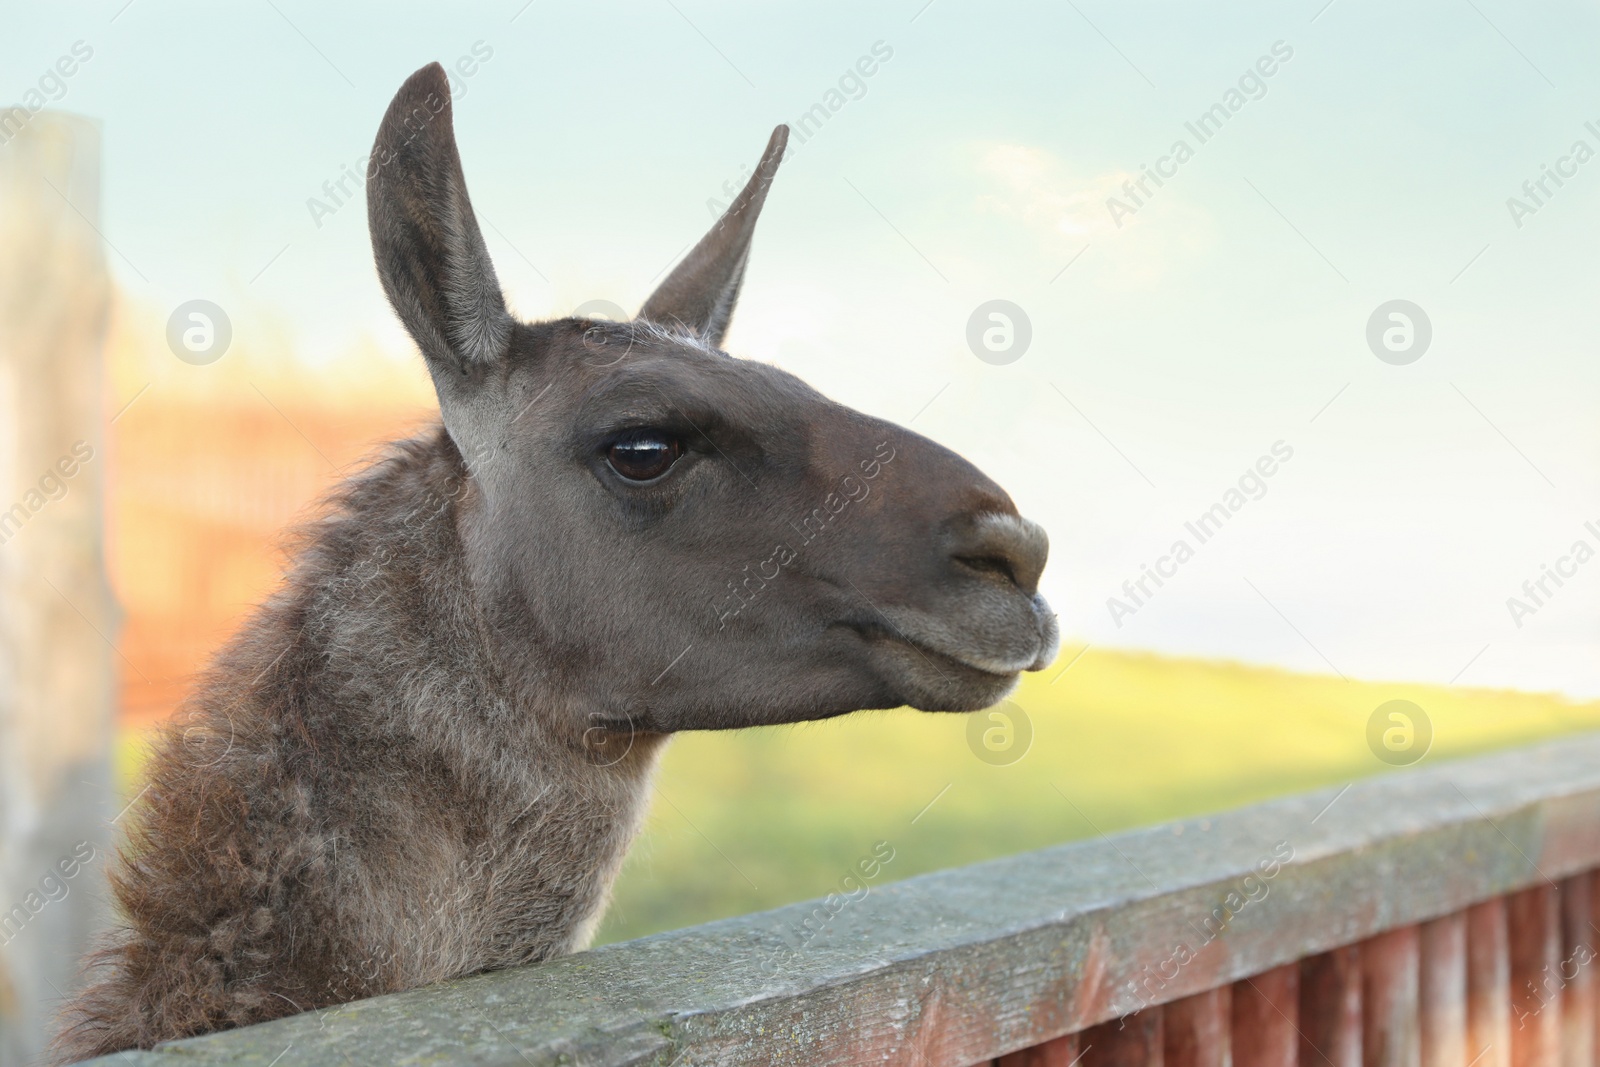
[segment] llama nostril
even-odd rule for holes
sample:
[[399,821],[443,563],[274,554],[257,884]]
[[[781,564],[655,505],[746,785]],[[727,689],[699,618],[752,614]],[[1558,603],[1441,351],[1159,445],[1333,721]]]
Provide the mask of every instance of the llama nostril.
[[1042,527],[1018,516],[1005,513],[991,512],[976,517],[959,538],[951,553],[953,559],[971,569],[998,574],[1008,579],[1029,597],[1034,595],[1048,555],[1048,539]]
[[976,571],[995,574],[1014,584],[1018,583],[1015,570],[1010,560],[1002,556],[979,556],[958,554],[952,557],[958,562]]

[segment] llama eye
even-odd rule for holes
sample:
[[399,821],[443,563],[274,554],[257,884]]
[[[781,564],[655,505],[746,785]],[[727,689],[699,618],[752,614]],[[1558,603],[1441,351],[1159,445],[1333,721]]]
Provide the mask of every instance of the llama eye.
[[664,475],[682,454],[682,442],[677,438],[660,431],[643,431],[617,441],[608,448],[607,457],[610,467],[625,480],[640,482],[651,481]]

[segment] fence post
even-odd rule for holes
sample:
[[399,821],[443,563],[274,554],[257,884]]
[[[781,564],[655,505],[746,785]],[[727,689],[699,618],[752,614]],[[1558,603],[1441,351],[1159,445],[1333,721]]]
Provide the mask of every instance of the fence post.
[[102,509],[104,474],[102,349],[109,304],[109,286],[98,227],[99,128],[85,119],[54,113],[0,108],[0,1066],[36,1062],[48,1040],[61,995],[70,993],[77,960],[102,915],[105,850],[109,847],[111,807],[110,743],[116,615],[104,570]]

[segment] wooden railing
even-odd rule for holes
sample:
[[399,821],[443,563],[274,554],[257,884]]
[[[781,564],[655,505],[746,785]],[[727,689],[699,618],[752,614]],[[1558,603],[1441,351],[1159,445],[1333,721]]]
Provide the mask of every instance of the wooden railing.
[[1570,1067],[1595,1064],[1600,837],[1600,735],[1580,735],[1539,746],[1364,780],[1215,816],[1149,828],[910,879],[853,901],[803,904],[610,946],[544,964],[320,1011],[103,1062],[135,1067],[240,1064],[703,1065],[707,1064],[1104,1065],[1413,1065]]

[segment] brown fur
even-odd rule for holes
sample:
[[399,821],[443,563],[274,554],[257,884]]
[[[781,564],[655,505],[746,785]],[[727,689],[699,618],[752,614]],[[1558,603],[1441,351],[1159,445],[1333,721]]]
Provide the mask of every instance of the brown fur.
[[[89,962],[90,985],[70,1007],[56,1053],[67,1060],[198,1034],[573,951],[586,945],[648,797],[650,775],[668,733],[796,721],[909,703],[931,711],[984,708],[1055,654],[1055,621],[1035,589],[1047,552],[1042,531],[1020,518],[1004,492],[956,455],[903,429],[833,404],[781,370],[732,359],[717,349],[735,301],[754,222],[784,146],[781,127],[749,188],[630,324],[514,322],[506,313],[460,175],[443,72],[434,66],[414,74],[392,104],[378,139],[368,197],[375,252],[387,294],[421,348],[439,391],[443,425],[405,443],[342,487],[302,537],[286,582],[221,654],[176,722],[162,732],[113,883],[123,923]],[[682,458],[653,483],[623,478],[607,445],[641,426],[682,442]],[[796,546],[779,568],[774,544]]]
[[285,589],[265,605],[220,656],[185,713],[161,733],[115,889],[127,928],[94,958],[109,974],[75,1005],[79,1022],[62,1049],[74,1058],[252,1022],[481,970],[529,962],[570,950],[586,920],[594,919],[635,825],[658,737],[639,738],[626,758],[607,768],[558,722],[508,705],[492,647],[460,636],[485,628],[461,565],[456,497],[471,489],[458,455],[441,429],[407,443],[341,491],[328,516],[313,526]]

